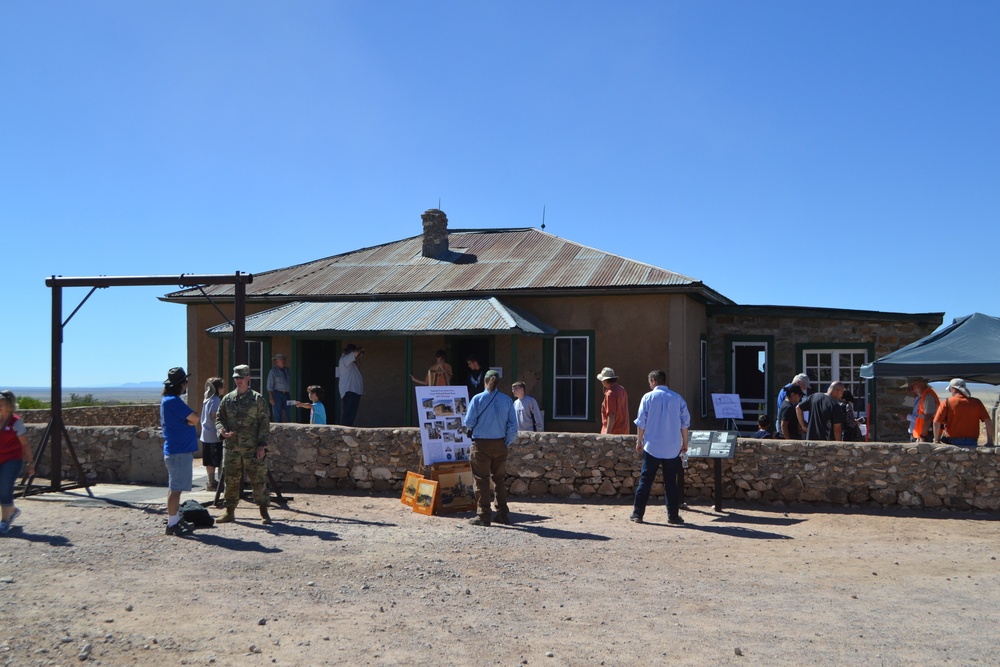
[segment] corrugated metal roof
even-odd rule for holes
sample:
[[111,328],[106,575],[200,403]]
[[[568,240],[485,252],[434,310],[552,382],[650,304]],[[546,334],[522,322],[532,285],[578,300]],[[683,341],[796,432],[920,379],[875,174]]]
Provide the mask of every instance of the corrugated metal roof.
[[[550,335],[556,333],[555,329],[492,298],[467,299],[347,301],[343,302],[294,302],[246,318],[246,333],[254,335],[296,334],[379,333],[433,334],[457,332],[466,333],[517,333],[533,335]],[[209,335],[223,336],[232,333],[232,327],[227,323],[208,329]]]
[[[668,289],[673,288],[700,293],[710,303],[733,303],[693,278],[578,244],[533,228],[495,230],[453,230],[449,232],[449,255],[441,260],[422,257],[422,235],[285,268],[254,275],[253,283],[247,286],[247,299],[339,299],[363,296],[405,296],[474,294],[521,290]],[[195,288],[167,294],[164,299],[170,301],[202,300],[201,293]],[[231,284],[204,288],[209,296],[231,297],[234,289]]]

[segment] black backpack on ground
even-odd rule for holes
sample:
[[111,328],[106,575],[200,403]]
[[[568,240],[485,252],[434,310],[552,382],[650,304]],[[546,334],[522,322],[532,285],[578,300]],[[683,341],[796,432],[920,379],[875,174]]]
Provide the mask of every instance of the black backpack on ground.
[[192,499],[184,501],[178,509],[182,519],[196,527],[212,527],[215,522],[209,511],[198,502]]

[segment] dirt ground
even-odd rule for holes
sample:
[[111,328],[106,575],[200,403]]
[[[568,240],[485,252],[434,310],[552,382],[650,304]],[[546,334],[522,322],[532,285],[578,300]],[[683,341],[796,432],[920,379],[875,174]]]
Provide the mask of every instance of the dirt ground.
[[112,665],[577,665],[998,665],[996,633],[1000,623],[1000,526],[995,515],[951,512],[903,512],[734,505],[719,513],[697,503],[684,513],[688,526],[669,526],[662,506],[650,506],[643,525],[629,523],[630,505],[618,503],[512,502],[514,526],[468,526],[469,514],[428,517],[414,513],[395,497],[295,493],[288,509],[274,508],[274,526],[259,525],[255,508],[242,503],[236,523],[199,530],[187,538],[165,536],[163,505],[106,505],[31,498],[17,501],[24,513],[8,535],[0,536],[0,664],[16,666],[89,664]]

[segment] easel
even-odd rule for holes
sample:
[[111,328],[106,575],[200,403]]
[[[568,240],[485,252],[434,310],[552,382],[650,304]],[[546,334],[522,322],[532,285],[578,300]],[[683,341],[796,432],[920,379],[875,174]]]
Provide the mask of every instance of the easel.
[[[23,495],[65,491],[85,487],[89,496],[93,496],[73,447],[64,423],[62,411],[62,346],[64,329],[68,323],[98,288],[106,288],[116,286],[140,286],[177,285],[181,287],[199,287],[207,285],[233,284],[235,288],[235,310],[233,326],[233,344],[238,365],[246,362],[245,340],[246,296],[246,284],[252,283],[253,275],[237,272],[232,275],[205,275],[183,274],[179,276],[83,277],[72,278],[52,276],[46,280],[46,286],[52,288],[52,334],[51,405],[50,418],[34,460],[36,468],[51,437],[52,442],[50,480],[49,488],[32,489],[32,482],[37,475],[24,475],[21,483],[24,487]],[[90,291],[64,322],[62,318],[62,287],[91,287]],[[62,437],[74,461],[78,477],[76,484],[67,486],[62,484]]]

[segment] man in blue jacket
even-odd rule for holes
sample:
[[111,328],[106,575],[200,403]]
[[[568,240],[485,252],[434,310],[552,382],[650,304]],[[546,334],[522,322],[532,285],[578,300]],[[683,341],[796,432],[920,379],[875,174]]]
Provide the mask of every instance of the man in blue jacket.
[[470,521],[471,525],[490,526],[492,515],[490,504],[490,487],[491,479],[495,487],[497,510],[495,521],[502,524],[510,524],[505,481],[507,450],[517,437],[517,420],[512,399],[497,389],[499,375],[495,370],[485,372],[485,391],[474,396],[471,400],[465,418],[465,426],[473,441],[471,449],[471,464],[475,485],[475,493],[477,504],[477,517]]

